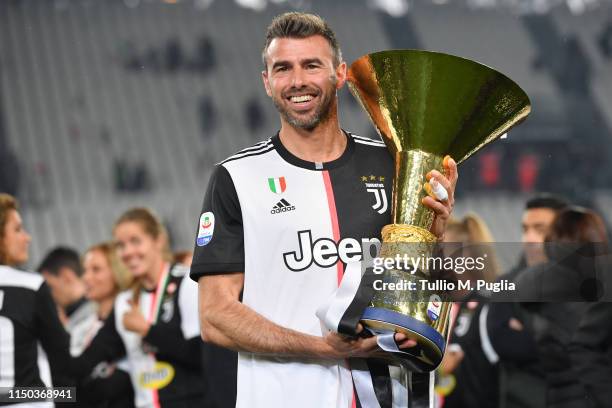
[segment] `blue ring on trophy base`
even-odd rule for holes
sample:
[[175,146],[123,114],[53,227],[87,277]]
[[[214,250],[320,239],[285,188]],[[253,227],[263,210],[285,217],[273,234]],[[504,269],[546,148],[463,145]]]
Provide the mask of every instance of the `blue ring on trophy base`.
[[441,362],[446,346],[446,341],[443,336],[439,332],[429,325],[407,315],[387,309],[375,307],[367,307],[364,311],[361,320],[365,322],[369,326],[373,328],[379,328],[383,330],[402,332],[422,345],[424,350],[429,351],[428,357],[432,357],[436,367]]

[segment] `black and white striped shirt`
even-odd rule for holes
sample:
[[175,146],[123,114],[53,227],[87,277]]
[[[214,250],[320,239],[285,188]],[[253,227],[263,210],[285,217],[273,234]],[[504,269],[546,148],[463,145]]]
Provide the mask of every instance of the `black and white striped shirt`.
[[0,387],[37,387],[46,386],[41,378],[38,365],[38,344],[42,345],[49,361],[54,386],[70,385],[68,371],[69,357],[69,336],[61,324],[49,289],[40,275],[15,269],[4,265],[0,265]]

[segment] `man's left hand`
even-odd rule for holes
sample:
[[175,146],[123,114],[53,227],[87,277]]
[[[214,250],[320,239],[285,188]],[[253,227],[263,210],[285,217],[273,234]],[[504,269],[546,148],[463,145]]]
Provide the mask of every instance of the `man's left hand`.
[[429,196],[423,198],[422,203],[426,206],[434,211],[435,217],[430,232],[434,234],[439,240],[443,239],[444,234],[447,222],[454,208],[454,195],[456,184],[458,179],[457,164],[450,156],[446,156],[443,161],[444,175],[436,170],[430,171],[426,176],[427,182],[434,178],[443,187],[447,190],[448,195],[448,199],[444,201],[439,201]]

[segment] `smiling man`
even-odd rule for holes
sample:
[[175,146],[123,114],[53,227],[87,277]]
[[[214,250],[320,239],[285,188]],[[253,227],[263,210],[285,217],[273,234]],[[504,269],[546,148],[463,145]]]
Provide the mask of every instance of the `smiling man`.
[[[191,277],[200,283],[200,319],[203,339],[207,342],[239,352],[236,407],[332,407],[371,406],[355,397],[348,358],[369,357],[381,352],[374,337],[347,337],[323,330],[315,312],[330,298],[341,281],[347,264],[362,259],[362,242],[379,236],[381,228],[389,223],[393,162],[383,143],[354,135],[340,128],[337,111],[337,91],[345,84],[347,69],[333,31],[319,16],[302,13],[287,13],[275,18],[268,28],[263,53],[263,84],[280,114],[281,129],[276,135],[230,157],[217,166],[208,186],[198,226]],[[427,197],[423,202],[437,214],[431,232],[441,238],[452,207],[457,174],[454,161],[446,160],[445,175],[434,170],[429,174],[448,190],[449,199],[442,203]],[[395,339],[401,348],[414,346],[414,342],[397,333]],[[209,365],[205,370],[215,372],[216,368]]]
[[[304,52],[308,52],[314,48],[324,49],[328,46],[327,39],[319,35],[303,39],[288,39],[273,41],[268,45],[267,53],[281,58],[270,61],[271,66],[262,73],[267,94],[271,97],[284,122],[295,128],[310,131],[314,130],[320,123],[327,122],[336,111],[337,100],[335,95],[338,84],[338,75],[343,82],[345,72],[334,73],[326,66],[321,56],[314,55],[310,58],[301,58]],[[334,48],[331,55],[333,67],[337,70],[341,66],[339,51]],[[300,72],[296,75],[293,68],[296,61],[300,66]],[[266,53],[264,53],[264,62],[266,59]],[[345,71],[344,66],[339,70]]]

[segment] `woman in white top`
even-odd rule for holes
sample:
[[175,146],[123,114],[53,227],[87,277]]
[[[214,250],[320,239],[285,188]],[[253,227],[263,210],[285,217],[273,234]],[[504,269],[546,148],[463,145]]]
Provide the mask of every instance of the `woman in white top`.
[[201,342],[197,311],[197,285],[188,278],[188,268],[180,265],[172,265],[166,230],[156,216],[147,208],[136,208],[127,211],[116,221],[113,233],[118,254],[135,281],[134,289],[119,294],[114,303],[113,309],[90,345],[77,360],[77,373],[87,375],[99,362],[116,360],[126,357],[135,394],[135,405],[140,408],[188,408],[202,405]]

